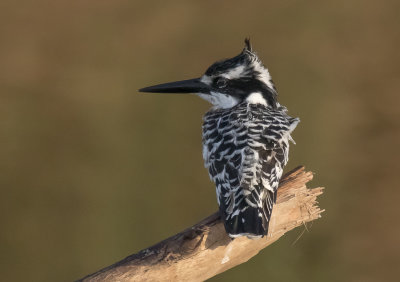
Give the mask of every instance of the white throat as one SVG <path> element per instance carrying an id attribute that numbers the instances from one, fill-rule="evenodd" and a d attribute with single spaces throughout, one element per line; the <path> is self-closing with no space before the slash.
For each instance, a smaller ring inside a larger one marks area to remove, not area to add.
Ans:
<path id="1" fill-rule="evenodd" d="M 210 94 L 206 94 L 198 93 L 196 95 L 209 102 L 216 108 L 219 109 L 226 109 L 231 108 L 237 105 L 240 101 L 236 98 L 232 96 L 225 94 L 217 92 L 211 92 Z M 262 94 L 258 92 L 253 92 L 255 93 L 251 93 L 246 99 L 246 102 L 250 104 L 261 104 L 267 106 L 268 106 L 268 104 L 266 100 L 262 95 Z"/>
<path id="2" fill-rule="evenodd" d="M 219 108 L 226 109 L 231 108 L 235 106 L 239 103 L 238 99 L 232 96 L 225 94 L 217 92 L 210 92 L 212 93 L 208 94 L 197 93 L 198 96 L 207 101 L 211 103 L 215 108 Z"/>

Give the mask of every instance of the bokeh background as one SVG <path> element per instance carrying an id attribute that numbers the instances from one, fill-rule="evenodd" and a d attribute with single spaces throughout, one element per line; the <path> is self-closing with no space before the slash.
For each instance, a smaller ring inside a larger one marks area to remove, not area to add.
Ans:
<path id="1" fill-rule="evenodd" d="M 248 262 L 210 280 L 219 281 L 398 281 L 400 254 L 399 196 L 400 90 L 400 46 L 399 1 L 346 0 L 324 1 L 97 1 L 19 1 L 3 0 L 0 4 L 0 270 L 2 281 L 70 281 L 80 278 L 176 233 L 217 210 L 215 191 L 203 166 L 201 151 L 201 130 L 202 116 L 210 106 L 195 96 L 145 94 L 136 92 L 138 88 L 158 83 L 197 77 L 214 61 L 236 55 L 243 49 L 243 39 L 249 35 L 256 51 L 269 68 L 278 88 L 280 102 L 288 107 L 290 115 L 302 118 L 294 134 L 297 145 L 292 147 L 287 171 L 301 164 L 315 172 L 315 180 L 309 185 L 327 187 L 319 202 L 326 212 L 296 241 L 305 228 L 297 228 Z"/>

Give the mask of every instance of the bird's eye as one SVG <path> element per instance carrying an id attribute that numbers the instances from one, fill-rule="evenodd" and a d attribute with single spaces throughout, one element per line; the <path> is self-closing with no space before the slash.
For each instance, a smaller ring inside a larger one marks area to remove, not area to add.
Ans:
<path id="1" fill-rule="evenodd" d="M 224 77 L 217 77 L 214 82 L 217 87 L 220 88 L 224 88 L 227 84 L 227 79 Z"/>

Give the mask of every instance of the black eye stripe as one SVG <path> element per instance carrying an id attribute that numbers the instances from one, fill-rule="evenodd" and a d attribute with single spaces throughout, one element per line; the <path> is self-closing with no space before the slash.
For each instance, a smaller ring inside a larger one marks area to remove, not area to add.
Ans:
<path id="1" fill-rule="evenodd" d="M 215 86 L 219 88 L 227 87 L 226 86 L 228 81 L 229 80 L 224 77 L 217 77 L 216 79 L 215 77 L 214 84 Z"/>

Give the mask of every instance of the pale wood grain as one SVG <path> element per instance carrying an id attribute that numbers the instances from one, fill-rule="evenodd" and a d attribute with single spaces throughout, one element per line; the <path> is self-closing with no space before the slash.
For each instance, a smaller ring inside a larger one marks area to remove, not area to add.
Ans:
<path id="1" fill-rule="evenodd" d="M 203 281 L 247 261 L 261 250 L 280 238 L 286 232 L 309 221 L 319 218 L 323 211 L 317 205 L 317 196 L 322 194 L 322 188 L 308 189 L 305 184 L 313 178 L 313 173 L 305 171 L 304 167 L 298 167 L 282 178 L 279 188 L 277 202 L 273 210 L 268 235 L 260 239 L 250 239 L 243 237 L 232 240 L 227 235 L 217 212 L 193 226 L 151 247 L 129 256 L 122 260 L 93 274 L 87 276 L 79 281 Z"/>

